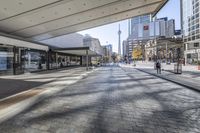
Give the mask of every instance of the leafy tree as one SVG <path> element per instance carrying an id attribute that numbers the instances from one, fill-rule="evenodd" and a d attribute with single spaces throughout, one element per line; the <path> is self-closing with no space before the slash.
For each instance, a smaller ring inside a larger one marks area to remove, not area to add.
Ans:
<path id="1" fill-rule="evenodd" d="M 132 54 L 133 59 L 142 59 L 142 49 L 138 48 L 134 48 Z"/>

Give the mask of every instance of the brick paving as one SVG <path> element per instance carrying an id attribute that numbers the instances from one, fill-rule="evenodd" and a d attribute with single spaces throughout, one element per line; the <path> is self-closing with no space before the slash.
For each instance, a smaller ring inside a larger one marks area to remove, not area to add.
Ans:
<path id="1" fill-rule="evenodd" d="M 131 68 L 108 67 L 104 67 L 92 73 L 91 72 L 87 78 L 81 80 L 75 84 L 67 86 L 63 91 L 41 101 L 27 110 L 11 119 L 1 124 L 0 125 L 0 132 L 3 133 L 80 133 L 200 133 L 200 93 L 191 90 L 170 82 L 158 78 Z"/>

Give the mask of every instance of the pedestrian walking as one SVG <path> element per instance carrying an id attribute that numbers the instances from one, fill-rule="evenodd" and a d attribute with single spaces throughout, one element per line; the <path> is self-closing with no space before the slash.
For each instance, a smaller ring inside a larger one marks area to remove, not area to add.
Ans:
<path id="1" fill-rule="evenodd" d="M 157 74 L 161 74 L 161 65 L 159 61 L 158 60 L 156 64 Z"/>

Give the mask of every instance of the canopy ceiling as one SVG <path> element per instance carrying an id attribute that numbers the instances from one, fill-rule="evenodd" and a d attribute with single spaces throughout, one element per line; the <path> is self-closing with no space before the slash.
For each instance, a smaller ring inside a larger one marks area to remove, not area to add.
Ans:
<path id="1" fill-rule="evenodd" d="M 14 35 L 28 39 L 38 41 L 44 40 L 55 37 L 87 29 L 111 23 L 115 22 L 136 16 L 145 14 L 149 13 L 153 13 L 159 9 L 167 0 L 0 0 L 0 31 L 9 34 Z"/>

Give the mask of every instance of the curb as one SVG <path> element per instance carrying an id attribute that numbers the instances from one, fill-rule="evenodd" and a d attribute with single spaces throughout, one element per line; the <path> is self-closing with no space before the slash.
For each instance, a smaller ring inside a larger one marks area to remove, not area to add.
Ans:
<path id="1" fill-rule="evenodd" d="M 135 69 L 142 72 L 149 74 L 162 79 L 166 80 L 179 85 L 187 88 L 200 93 L 200 89 L 197 88 L 199 87 L 188 85 L 187 83 L 183 83 L 178 81 L 174 81 L 174 80 L 163 76 L 159 76 L 159 75 L 148 72 L 144 70 L 137 68 L 133 68 Z"/>

